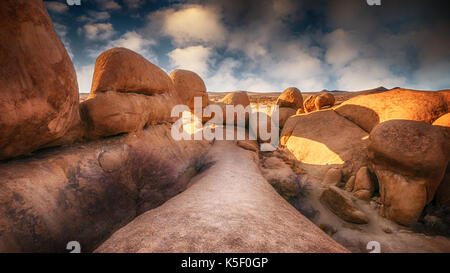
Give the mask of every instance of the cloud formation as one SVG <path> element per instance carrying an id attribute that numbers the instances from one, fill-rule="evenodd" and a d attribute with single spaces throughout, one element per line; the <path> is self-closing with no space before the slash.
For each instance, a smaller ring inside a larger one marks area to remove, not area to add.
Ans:
<path id="1" fill-rule="evenodd" d="M 167 36 L 171 38 L 176 46 L 185 46 L 202 44 L 203 45 L 212 45 L 219 46 L 224 44 L 227 35 L 226 30 L 222 24 L 219 13 L 212 8 L 199 5 L 178 5 L 174 8 L 170 8 L 149 14 L 149 24 L 148 28 L 153 32 L 159 32 L 160 35 Z"/>
<path id="2" fill-rule="evenodd" d="M 111 23 L 96 23 L 94 24 L 85 24 L 83 28 L 87 38 L 91 40 L 106 40 L 110 38 L 116 33 Z"/>
<path id="3" fill-rule="evenodd" d="M 173 69 L 181 68 L 194 71 L 200 75 L 200 76 L 205 77 L 208 75 L 209 64 L 211 53 L 211 49 L 206 47 L 200 46 L 190 46 L 192 47 L 181 48 L 177 48 L 172 51 L 168 54 Z"/>
<path id="4" fill-rule="evenodd" d="M 304 91 L 368 89 L 383 86 L 390 88 L 397 86 L 420 89 L 441 89 L 450 87 L 450 35 L 450 21 L 445 11 L 445 1 L 435 0 L 432 4 L 417 0 L 410 0 L 407 5 L 399 1 L 384 1 L 381 7 L 367 5 L 364 0 L 343 0 L 339 1 L 309 0 L 298 1 L 292 0 L 209 0 L 157 1 L 127 0 L 95 0 L 96 5 L 75 15 L 76 27 L 82 35 L 75 45 L 67 43 L 74 40 L 72 23 L 65 14 L 71 14 L 72 10 L 60 12 L 47 3 L 47 7 L 51 12 L 58 32 L 78 63 L 81 71 L 89 71 L 81 68 L 94 62 L 96 56 L 104 50 L 117 46 L 127 47 L 141 54 L 168 72 L 177 68 L 189 69 L 201 74 L 209 91 L 225 91 L 241 89 L 252 91 L 279 91 L 289 86 L 295 86 Z"/>
<path id="5" fill-rule="evenodd" d="M 63 13 L 67 11 L 68 11 L 68 5 L 60 2 L 52 1 L 47 1 L 49 2 L 45 2 L 45 4 L 48 10 L 52 12 L 59 13 Z"/>

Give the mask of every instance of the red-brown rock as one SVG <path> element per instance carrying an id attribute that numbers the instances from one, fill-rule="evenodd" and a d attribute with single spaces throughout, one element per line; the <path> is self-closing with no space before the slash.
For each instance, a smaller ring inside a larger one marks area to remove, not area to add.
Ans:
<path id="1" fill-rule="evenodd" d="M 147 95 L 153 95 L 173 92 L 174 88 L 173 84 L 169 76 L 162 70 L 134 51 L 124 48 L 114 48 L 104 52 L 98 57 L 96 61 L 90 97 L 98 93 L 110 91 L 114 91 L 128 93 L 135 93 Z"/>
<path id="2" fill-rule="evenodd" d="M 0 59 L 1 63 L 0 74 L 0 160 L 28 153 L 37 149 L 63 136 L 71 124 L 79 120 L 78 103 L 78 89 L 75 71 L 69 56 L 54 29 L 50 18 L 42 1 L 38 0 L 5 0 L 1 2 L 0 15 Z"/>

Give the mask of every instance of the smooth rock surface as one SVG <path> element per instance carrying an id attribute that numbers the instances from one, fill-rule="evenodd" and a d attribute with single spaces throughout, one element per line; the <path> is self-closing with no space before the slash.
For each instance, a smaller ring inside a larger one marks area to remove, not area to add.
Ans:
<path id="1" fill-rule="evenodd" d="M 196 178 L 191 187 L 159 207 L 143 214 L 127 225 L 116 232 L 95 251 L 97 252 L 348 252 L 345 248 L 338 244 L 303 216 L 281 197 L 276 192 L 262 176 L 253 153 L 240 148 L 231 142 L 216 141 L 209 153 L 216 164 Z"/>
<path id="2" fill-rule="evenodd" d="M 63 44 L 55 31 L 51 20 L 42 1 L 38 0 L 2 0 L 0 11 L 0 119 L 0 160 L 30 153 L 63 136 L 72 124 L 79 122 L 78 99 L 78 88 L 75 70 L 70 58 Z"/>

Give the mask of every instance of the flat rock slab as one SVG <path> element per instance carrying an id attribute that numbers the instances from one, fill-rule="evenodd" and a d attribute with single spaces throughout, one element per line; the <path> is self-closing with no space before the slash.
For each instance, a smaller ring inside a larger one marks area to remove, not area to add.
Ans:
<path id="1" fill-rule="evenodd" d="M 348 250 L 336 242 L 302 215 L 278 194 L 261 175 L 254 153 L 243 149 L 230 141 L 216 141 L 209 153 L 215 164 L 194 179 L 190 188 L 160 206 L 141 215 L 115 233 L 95 251 L 97 252 L 348 252 Z"/>

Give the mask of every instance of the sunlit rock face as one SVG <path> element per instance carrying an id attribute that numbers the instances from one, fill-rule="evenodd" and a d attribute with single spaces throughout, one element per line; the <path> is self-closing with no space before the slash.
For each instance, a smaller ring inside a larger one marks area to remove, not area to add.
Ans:
<path id="1" fill-rule="evenodd" d="M 303 109 L 303 98 L 300 90 L 294 87 L 290 87 L 286 89 L 280 94 L 280 95 L 277 100 L 276 103 L 280 107 L 286 107 L 291 108 L 295 110 L 299 109 Z"/>
<path id="2" fill-rule="evenodd" d="M 335 108 L 336 112 L 354 122 L 369 133 L 377 124 L 386 121 L 396 119 L 400 119 L 422 121 L 430 124 L 436 119 L 449 111 L 450 100 L 449 91 L 441 92 L 418 91 L 403 89 L 399 88 L 385 92 L 374 94 L 358 96 L 344 102 Z"/>
<path id="3" fill-rule="evenodd" d="M 327 170 L 332 167 L 341 168 L 345 179 L 356 173 L 360 167 L 367 164 L 366 151 L 367 133 L 355 124 L 344 118 L 332 110 L 323 110 L 304 115 L 300 115 L 289 118 L 285 124 L 281 134 L 281 144 L 301 162 L 304 169 L 309 171 L 309 173 L 318 177 L 323 178 Z"/>

